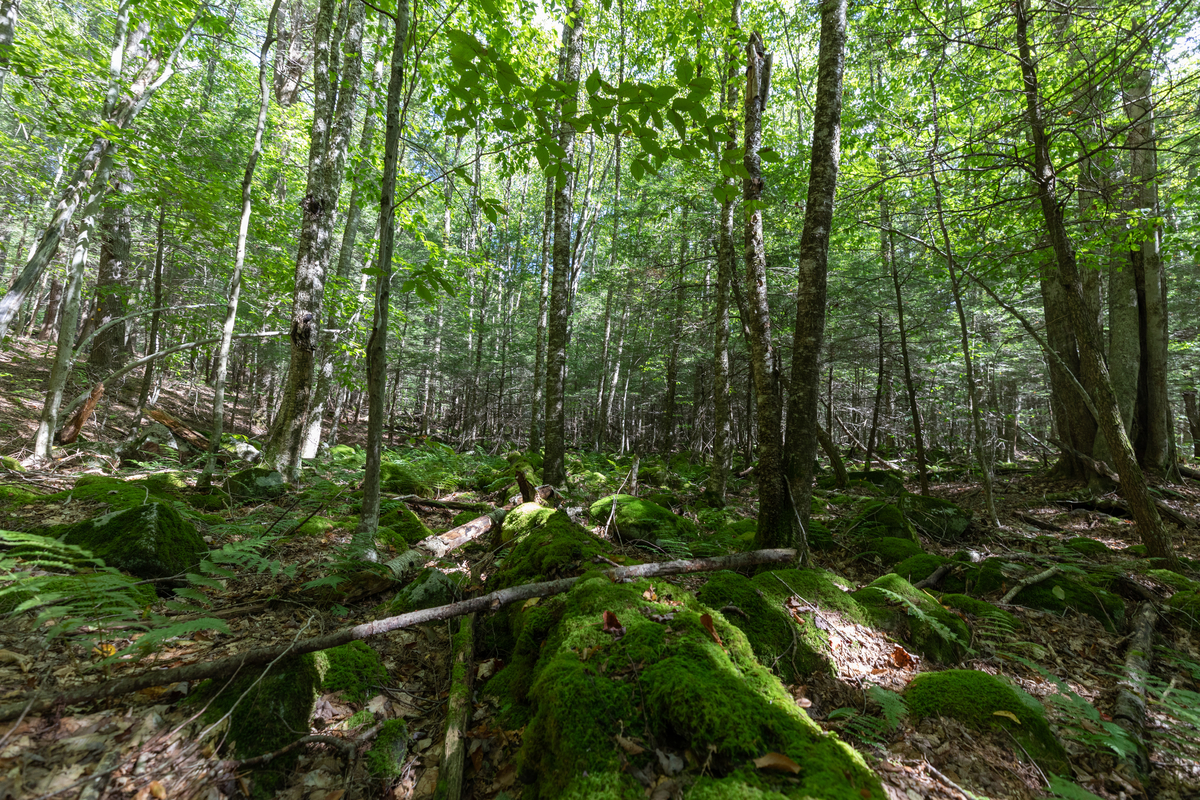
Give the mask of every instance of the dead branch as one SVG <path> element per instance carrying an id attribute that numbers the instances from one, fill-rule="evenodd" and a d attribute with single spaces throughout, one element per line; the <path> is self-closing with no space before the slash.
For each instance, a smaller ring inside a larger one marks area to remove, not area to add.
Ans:
<path id="1" fill-rule="evenodd" d="M 242 667 L 270 662 L 285 653 L 296 655 L 319 651 L 416 625 L 465 615 L 475 612 L 489 612 L 508 604 L 568 592 L 580 578 L 574 577 L 554 581 L 516 586 L 446 605 L 373 621 L 286 645 L 250 649 L 226 658 L 167 669 L 150 671 L 94 685 L 81 686 L 63 691 L 35 691 L 30 711 L 38 714 L 59 703 L 70 706 L 123 695 L 151 687 L 228 675 Z M 736 570 L 767 563 L 791 563 L 797 558 L 795 549 L 772 549 L 746 552 L 718 558 L 688 559 L 615 568 L 604 573 L 614 582 L 624 582 L 638 578 L 721 570 Z M 30 694 L 0 707 L 0 721 L 11 719 L 21 713 L 30 702 Z"/>
<path id="2" fill-rule="evenodd" d="M 1030 586 L 1043 582 L 1060 573 L 1062 568 L 1058 565 L 1054 565 L 1043 571 L 1019 582 L 1011 588 L 1003 596 L 1000 601 L 1001 605 L 1009 603 L 1024 589 Z"/>
<path id="3" fill-rule="evenodd" d="M 474 637 L 475 615 L 471 613 L 462 622 L 462 640 L 453 657 L 452 674 L 452 685 L 450 691 L 440 777 L 445 779 L 445 792 L 438 795 L 450 800 L 460 800 L 463 786 L 466 749 L 468 744 L 466 735 L 470 725 L 473 708 L 471 689 L 474 666 Z"/>
<path id="4" fill-rule="evenodd" d="M 1114 706 L 1113 720 L 1133 738 L 1137 745 L 1136 753 L 1122 759 L 1138 778 L 1145 782 L 1151 768 L 1145 741 L 1145 729 L 1146 715 L 1145 676 L 1149 674 L 1153 648 L 1154 628 L 1160 615 L 1154 602 L 1144 602 L 1138 610 L 1133 622 L 1133 630 L 1124 665 L 1124 674 L 1120 682 Z"/>

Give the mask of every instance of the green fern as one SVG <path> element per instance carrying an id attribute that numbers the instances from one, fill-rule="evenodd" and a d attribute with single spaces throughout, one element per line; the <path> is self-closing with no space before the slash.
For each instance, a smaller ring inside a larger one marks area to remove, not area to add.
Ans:
<path id="1" fill-rule="evenodd" d="M 834 710 L 826 717 L 830 721 L 845 720 L 841 733 L 872 747 L 881 748 L 886 745 L 888 737 L 899 728 L 901 722 L 908 714 L 908 710 L 901 695 L 895 692 L 874 684 L 869 684 L 866 690 L 867 696 L 881 707 L 882 717 L 864 713 L 848 706 Z"/>
<path id="2" fill-rule="evenodd" d="M 925 624 L 945 642 L 960 645 L 967 654 L 975 652 L 969 643 L 964 641 L 952 630 L 935 618 L 927 614 L 909 599 L 891 590 L 881 587 L 873 587 L 890 599 L 904 606 L 910 616 Z"/>

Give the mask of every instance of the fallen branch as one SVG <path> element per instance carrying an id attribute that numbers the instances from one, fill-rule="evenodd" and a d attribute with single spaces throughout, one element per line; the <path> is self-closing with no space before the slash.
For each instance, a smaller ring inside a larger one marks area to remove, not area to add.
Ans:
<path id="1" fill-rule="evenodd" d="M 1038 529 L 1051 532 L 1064 532 L 1063 528 L 1052 523 L 1046 522 L 1031 515 L 1021 512 L 1017 512 L 1013 515 L 1020 520 Z"/>
<path id="2" fill-rule="evenodd" d="M 449 697 L 443 755 L 441 764 L 438 796 L 450 800 L 460 800 L 462 793 L 466 751 L 468 743 L 466 734 L 469 729 L 473 710 L 471 685 L 474 669 L 474 638 L 475 614 L 470 614 L 462 621 L 460 631 L 454 638 L 455 648 L 451 670 L 451 685 Z"/>
<path id="3" fill-rule="evenodd" d="M 105 390 L 105 383 L 98 383 L 93 389 L 83 405 L 70 418 L 58 433 L 55 443 L 65 445 L 74 443 L 82 431 L 86 423 L 94 411 L 97 404 L 104 394 Z"/>
<path id="4" fill-rule="evenodd" d="M 440 534 L 430 536 L 416 543 L 413 547 L 424 550 L 439 558 L 449 552 L 489 533 L 503 521 L 505 515 L 502 509 L 489 515 L 480 516 L 462 525 Z"/>
<path id="5" fill-rule="evenodd" d="M 228 675 L 242 667 L 270 662 L 285 653 L 296 655 L 319 651 L 416 625 L 481 612 L 493 611 L 505 605 L 569 591 L 580 578 L 574 577 L 554 581 L 516 586 L 443 606 L 415 611 L 346 628 L 321 636 L 279 646 L 254 648 L 219 660 L 148 672 L 59 692 L 34 692 L 30 713 L 40 713 L 59 703 L 69 706 L 123 695 L 151 687 Z M 614 583 L 638 578 L 721 570 L 735 570 L 767 563 L 786 563 L 794 561 L 797 555 L 794 548 L 752 551 L 719 558 L 687 559 L 614 568 L 605 573 Z M 15 717 L 32 702 L 29 694 L 11 703 L 0 706 L 0 722 Z"/>
<path id="6" fill-rule="evenodd" d="M 919 589 L 932 588 L 938 586 L 941 582 L 954 568 L 956 564 L 952 562 L 940 565 L 931 575 L 913 585 L 915 589 Z"/>
<path id="7" fill-rule="evenodd" d="M 469 502 L 446 500 L 436 500 L 409 494 L 411 495 L 386 495 L 389 499 L 398 500 L 402 502 L 438 508 L 473 511 L 489 507 L 485 504 L 474 502 Z"/>
<path id="8" fill-rule="evenodd" d="M 1061 572 L 1061 567 L 1055 564 L 1044 571 L 1019 582 L 1011 588 L 1005 594 L 1000 601 L 1001 605 L 1009 603 L 1024 589 L 1042 582 L 1053 577 Z"/>
<path id="9" fill-rule="evenodd" d="M 241 769 L 264 765 L 304 745 L 312 743 L 319 743 L 328 744 L 341 750 L 344 758 L 348 761 L 354 757 L 356 749 L 356 745 L 354 741 L 328 735 L 314 734 L 302 737 L 275 751 L 243 760 L 223 762 L 222 766 L 232 772 Z"/>
<path id="10" fill-rule="evenodd" d="M 1153 648 L 1154 628 L 1158 619 L 1158 610 L 1154 602 L 1144 602 L 1138 610 L 1133 622 L 1133 631 L 1126 657 L 1123 676 L 1119 684 L 1113 712 L 1113 721 L 1126 731 L 1137 744 L 1136 753 L 1121 759 L 1145 785 L 1150 770 L 1150 763 L 1145 741 L 1145 719 L 1146 713 L 1145 676 L 1149 674 Z"/>

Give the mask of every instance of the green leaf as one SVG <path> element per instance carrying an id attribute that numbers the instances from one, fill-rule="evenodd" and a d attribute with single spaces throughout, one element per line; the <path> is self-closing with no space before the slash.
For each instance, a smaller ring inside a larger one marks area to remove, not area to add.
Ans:
<path id="1" fill-rule="evenodd" d="M 595 68 L 586 80 L 585 87 L 586 90 L 589 95 L 595 95 L 600 87 L 601 79 L 598 68 Z"/>

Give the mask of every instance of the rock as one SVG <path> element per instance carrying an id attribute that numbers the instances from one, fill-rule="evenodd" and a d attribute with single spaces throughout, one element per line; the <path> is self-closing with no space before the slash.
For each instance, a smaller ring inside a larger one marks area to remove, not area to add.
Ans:
<path id="1" fill-rule="evenodd" d="M 354 703 L 362 703 L 379 692 L 373 687 L 387 683 L 388 674 L 378 654 L 367 643 L 360 641 L 353 641 L 348 644 L 322 651 L 328 665 L 324 672 L 322 689 L 327 692 L 341 691 L 345 700 Z"/>
<path id="2" fill-rule="evenodd" d="M 853 536 L 873 538 L 891 537 L 908 539 L 917 543 L 918 538 L 912 525 L 898 506 L 878 500 L 870 500 L 864 505 L 863 509 L 847 528 L 847 532 Z"/>
<path id="3" fill-rule="evenodd" d="M 535 503 L 525 503 L 509 511 L 504 519 L 501 530 L 501 541 L 514 545 L 488 582 L 490 587 L 498 589 L 524 583 L 549 580 L 576 574 L 595 566 L 591 561 L 595 555 L 609 553 L 612 546 L 592 535 L 572 520 L 566 512 L 545 507 Z"/>
<path id="4" fill-rule="evenodd" d="M 387 720 L 366 754 L 367 767 L 372 776 L 379 780 L 390 781 L 400 777 L 403 771 L 404 763 L 408 753 L 408 729 L 404 720 Z"/>
<path id="5" fill-rule="evenodd" d="M 922 655 L 944 664 L 958 663 L 966 652 L 970 639 L 969 629 L 961 619 L 945 609 L 929 595 L 915 588 L 903 578 L 889 573 L 850 595 L 865 608 L 875 625 L 901 636 L 911 647 Z"/>
<path id="6" fill-rule="evenodd" d="M 235 502 L 245 503 L 254 501 L 259 502 L 274 499 L 286 493 L 287 485 L 283 475 L 277 471 L 262 467 L 252 467 L 231 475 L 226 481 L 225 488 Z"/>
<path id="7" fill-rule="evenodd" d="M 405 503 L 392 501 L 384 504 L 379 520 L 378 538 L 380 542 L 391 546 L 399 552 L 406 550 L 408 546 L 431 536 L 432 532 L 424 523 Z"/>
<path id="8" fill-rule="evenodd" d="M 662 546 L 664 541 L 677 542 L 689 542 L 698 539 L 699 531 L 694 523 L 649 500 L 622 494 L 602 498 L 590 506 L 589 513 L 594 523 L 604 525 L 613 515 L 609 531 L 624 540 L 647 541 Z M 614 501 L 616 508 L 613 514 Z"/>
<path id="9" fill-rule="evenodd" d="M 208 549 L 194 527 L 183 520 L 171 504 L 151 502 L 112 513 L 71 526 L 62 537 L 66 543 L 84 547 L 106 563 L 142 579 L 164 578 L 189 571 L 207 554 Z"/>
<path id="10" fill-rule="evenodd" d="M 1028 694 L 994 675 L 972 670 L 946 670 L 938 672 L 925 672 L 915 677 L 904 692 L 904 699 L 915 722 L 927 717 L 944 716 L 954 718 L 980 730 L 1005 729 L 1017 740 L 1045 772 L 1071 775 L 1066 752 L 1049 727 L 1041 704 Z"/>
<path id="11" fill-rule="evenodd" d="M 920 555 L 924 552 L 919 544 L 908 538 L 886 537 L 881 537 L 867 541 L 862 549 L 861 553 L 875 556 L 879 563 L 886 567 Z"/>

